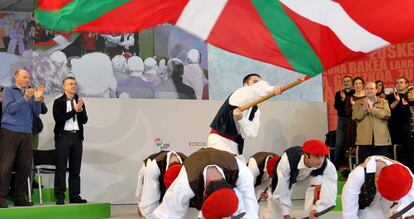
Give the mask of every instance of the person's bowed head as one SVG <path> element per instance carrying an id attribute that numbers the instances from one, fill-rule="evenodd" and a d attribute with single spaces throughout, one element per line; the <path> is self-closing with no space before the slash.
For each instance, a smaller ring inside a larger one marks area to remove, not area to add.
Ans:
<path id="1" fill-rule="evenodd" d="M 393 164 L 386 167 L 379 173 L 378 178 L 376 182 L 378 189 L 379 193 L 386 199 L 393 202 L 397 201 L 403 197 L 411 190 L 413 182 L 412 176 L 410 172 L 407 168 L 402 165 L 398 164 Z"/>
<path id="2" fill-rule="evenodd" d="M 272 158 L 268 159 L 266 166 L 267 174 L 268 172 L 269 177 L 272 177 L 275 166 L 280 157 L 276 155 L 275 154 Z"/>
<path id="3" fill-rule="evenodd" d="M 202 212 L 204 219 L 230 219 L 233 214 L 237 211 L 238 207 L 238 198 L 236 194 L 233 189 L 229 188 L 222 188 L 213 192 L 205 198 L 205 200 L 202 206 Z"/>
<path id="4" fill-rule="evenodd" d="M 167 189 L 168 189 L 177 177 L 178 176 L 180 171 L 182 167 L 182 165 L 180 164 L 175 164 L 171 166 L 170 166 L 166 171 L 164 175 L 164 184 Z"/>
<path id="5" fill-rule="evenodd" d="M 276 164 L 280 157 L 276 155 L 274 155 L 274 156 L 268 159 L 266 165 L 266 170 L 268 174 L 268 175 L 270 179 L 273 175 L 273 174 Z M 268 193 L 265 191 L 260 194 L 260 199 L 263 200 L 267 200 L 268 196 Z"/>

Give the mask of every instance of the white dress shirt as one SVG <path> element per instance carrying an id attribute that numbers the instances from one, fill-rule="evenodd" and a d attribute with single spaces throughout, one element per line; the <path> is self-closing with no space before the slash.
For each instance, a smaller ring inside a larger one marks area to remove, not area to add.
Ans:
<path id="1" fill-rule="evenodd" d="M 139 206 L 141 201 L 143 186 L 144 181 L 144 177 L 147 167 L 147 163 L 145 163 L 150 161 L 151 160 L 146 160 L 148 161 L 144 162 L 141 168 L 138 173 L 137 186 L 136 190 L 135 195 L 137 199 L 137 204 L 139 208 Z"/>
<path id="2" fill-rule="evenodd" d="M 66 120 L 64 128 L 65 131 L 72 131 L 79 130 L 78 119 L 77 121 L 77 116 L 76 114 L 74 115 L 75 119 L 74 121 L 72 116 L 70 119 Z M 66 101 L 67 105 L 66 110 L 67 108 L 67 112 L 73 111 L 72 110 L 71 101 L 73 101 L 73 105 L 76 105 L 76 100 L 73 98 L 72 100 L 68 100 Z"/>
<path id="3" fill-rule="evenodd" d="M 392 213 L 390 207 L 392 203 L 381 196 L 377 189 L 374 199 L 370 205 L 361 211 L 358 204 L 359 196 L 361 192 L 361 187 L 365 181 L 364 167 L 360 165 L 355 168 L 350 174 L 344 186 L 342 194 L 343 218 L 352 219 L 358 219 L 387 218 Z M 372 156 L 367 159 L 366 166 L 366 173 L 376 173 L 376 161 L 382 161 L 389 165 L 393 164 L 394 161 L 381 156 Z M 407 195 L 398 200 L 397 211 L 399 211 L 405 207 L 413 201 L 414 201 L 414 185 Z M 414 209 L 411 209 L 403 215 L 402 219 L 403 218 L 414 215 Z M 413 176 L 411 172 L 410 170 L 411 175 Z"/>
<path id="4" fill-rule="evenodd" d="M 147 164 L 142 181 L 143 182 L 140 202 L 138 204 L 140 209 L 143 216 L 147 218 L 152 218 L 152 214 L 155 209 L 159 206 L 160 197 L 161 195 L 159 178 L 161 173 L 157 163 L 155 159 L 151 160 L 147 160 Z M 167 153 L 166 160 L 166 165 L 165 169 L 167 170 L 168 165 L 170 160 L 171 154 L 175 154 L 178 158 L 180 163 L 182 163 L 181 157 L 175 152 L 171 151 Z M 137 187 L 138 190 L 139 183 Z"/>
<path id="5" fill-rule="evenodd" d="M 270 92 L 272 92 L 274 87 L 269 85 L 267 82 L 262 80 L 250 86 L 244 86 L 233 92 L 229 99 L 230 105 L 237 106 L 241 106 L 254 100 L 260 97 L 265 96 Z M 255 115 L 252 121 L 249 120 L 249 116 L 252 108 L 244 111 L 242 119 L 238 120 L 235 119 L 238 132 L 244 139 L 253 138 L 257 136 L 259 130 L 260 124 L 260 110 L 258 109 L 255 113 Z M 208 147 L 212 147 L 220 150 L 224 150 L 234 154 L 239 154 L 238 149 L 238 144 L 233 141 L 216 134 L 209 134 L 208 141 Z"/>
<path id="6" fill-rule="evenodd" d="M 311 209 L 305 209 L 305 212 L 309 212 L 314 209 L 318 212 L 322 211 L 336 204 L 337 190 L 337 173 L 335 167 L 330 160 L 327 160 L 327 165 L 322 175 L 314 177 L 310 176 L 310 173 L 316 168 L 310 168 L 305 165 L 304 160 L 304 155 L 302 155 L 300 161 L 297 166 L 299 171 L 297 178 L 297 182 L 305 180 L 308 176 L 312 177 L 311 179 L 310 186 L 315 185 L 321 185 L 321 189 L 320 196 L 319 200 L 314 205 L 312 204 Z M 289 182 L 291 169 L 289 163 L 286 153 L 281 156 L 277 169 L 278 179 L 278 183 L 272 195 L 271 199 L 273 203 L 277 205 L 280 209 L 281 216 L 286 215 L 290 215 L 290 211 L 292 204 L 291 199 L 291 195 L 294 185 L 289 190 Z M 313 195 L 311 196 L 305 196 L 305 203 L 309 203 L 313 203 Z"/>
<path id="7" fill-rule="evenodd" d="M 256 199 L 260 198 L 260 194 L 266 190 L 266 188 L 270 186 L 271 182 L 271 178 L 267 172 L 267 164 L 268 158 L 269 160 L 271 156 L 269 156 L 264 160 L 265 164 L 262 171 L 263 171 L 263 174 L 261 180 L 261 184 L 255 187 Z M 260 175 L 260 171 L 256 160 L 252 157 L 251 157 L 248 162 L 248 165 L 247 165 L 253 176 L 253 183 L 255 186 L 256 182 L 256 178 Z M 268 189 L 268 193 L 269 191 L 271 189 Z"/>
<path id="8" fill-rule="evenodd" d="M 183 166 L 178 176 L 169 188 L 166 193 L 164 197 L 163 201 L 157 209 L 153 213 L 153 218 L 158 219 L 182 219 L 186 213 L 189 207 L 190 199 L 194 197 L 195 195 L 190 186 L 188 180 L 187 172 L 184 166 Z M 242 218 L 247 219 L 258 219 L 258 205 L 257 201 L 255 197 L 253 183 L 253 178 L 249 170 L 246 165 L 237 159 L 236 160 L 238 165 L 239 171 L 239 176 L 237 180 L 235 190 L 237 195 L 242 198 L 239 203 L 244 205 L 244 209 L 247 214 Z"/>

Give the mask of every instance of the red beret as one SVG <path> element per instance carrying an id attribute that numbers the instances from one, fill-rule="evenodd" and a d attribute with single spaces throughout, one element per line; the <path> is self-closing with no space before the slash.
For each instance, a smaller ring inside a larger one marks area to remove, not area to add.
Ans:
<path id="1" fill-rule="evenodd" d="M 278 155 L 274 155 L 272 158 L 268 159 L 266 168 L 267 170 L 267 172 L 270 178 L 272 176 L 274 168 L 275 168 L 276 163 L 279 158 L 279 156 Z"/>
<path id="2" fill-rule="evenodd" d="M 238 197 L 232 189 L 228 188 L 224 188 L 216 191 L 209 195 L 202 205 L 202 213 L 205 219 L 221 219 L 224 217 L 229 217 L 233 215 L 237 211 L 238 207 Z"/>
<path id="3" fill-rule="evenodd" d="M 173 182 L 179 174 L 180 171 L 182 166 L 181 164 L 175 164 L 171 166 L 167 169 L 167 170 L 164 175 L 164 184 L 167 189 Z"/>
<path id="4" fill-rule="evenodd" d="M 317 155 L 326 155 L 330 153 L 330 150 L 323 141 L 318 140 L 314 139 L 312 139 L 304 142 L 302 149 L 303 152 L 306 153 Z"/>
<path id="5" fill-rule="evenodd" d="M 396 201 L 400 199 L 408 193 L 412 187 L 413 180 L 410 171 L 405 167 L 399 164 L 393 164 L 384 168 L 379 175 L 377 180 L 378 190 L 382 196 L 386 199 L 390 201 Z"/>

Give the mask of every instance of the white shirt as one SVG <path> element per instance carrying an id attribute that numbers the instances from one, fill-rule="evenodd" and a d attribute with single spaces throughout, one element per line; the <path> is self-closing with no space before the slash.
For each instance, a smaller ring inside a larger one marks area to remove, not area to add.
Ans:
<path id="1" fill-rule="evenodd" d="M 254 181 L 254 185 L 256 182 L 256 178 L 260 175 L 260 171 L 258 167 L 257 161 L 252 157 L 249 160 L 247 165 L 253 176 Z M 264 165 L 265 164 L 262 171 L 263 171 L 262 179 L 262 183 L 269 179 L 270 178 L 268 173 L 267 172 L 267 163 L 268 161 L 272 156 L 269 155 L 264 161 Z"/>
<path id="2" fill-rule="evenodd" d="M 290 173 L 291 171 L 287 155 L 284 153 L 281 157 L 277 169 L 278 179 L 278 183 L 272 195 L 271 200 L 280 207 L 282 215 L 290 215 L 290 211 L 292 204 L 291 199 L 291 195 L 294 185 L 289 190 L 289 185 Z M 312 177 L 319 180 L 313 180 L 316 181 L 320 181 L 321 188 L 320 197 L 313 208 L 314 209 L 319 212 L 324 210 L 336 204 L 337 188 L 337 173 L 335 167 L 330 160 L 327 160 L 327 165 L 322 176 Z M 298 164 L 298 171 L 297 181 L 302 181 L 307 178 L 310 174 L 316 168 L 310 168 L 305 165 L 304 160 L 304 155 L 302 155 L 299 163 Z M 316 183 L 313 185 L 317 185 Z"/>
<path id="3" fill-rule="evenodd" d="M 269 85 L 267 82 L 262 80 L 250 86 L 246 86 L 242 87 L 237 90 L 230 96 L 229 101 L 230 105 L 237 106 L 241 106 L 254 100 L 260 97 L 265 96 L 270 92 L 272 92 L 274 87 Z M 255 115 L 252 121 L 249 120 L 249 116 L 252 108 L 244 111 L 242 119 L 238 120 L 238 122 L 235 118 L 236 125 L 238 132 L 244 139 L 253 138 L 257 136 L 259 130 L 260 124 L 260 110 L 258 109 L 255 113 Z M 235 142 L 216 134 L 210 134 L 208 138 L 208 147 L 212 147 L 220 150 L 224 150 L 234 154 L 239 154 L 237 144 Z"/>
<path id="4" fill-rule="evenodd" d="M 155 159 L 153 160 L 148 160 L 147 163 L 142 182 L 143 182 L 142 186 L 142 190 L 140 202 L 138 204 L 139 207 L 143 216 L 147 218 L 152 218 L 152 214 L 155 209 L 159 206 L 159 202 L 161 194 L 160 189 L 160 185 L 159 178 L 161 173 L 157 163 Z M 171 151 L 167 153 L 166 162 L 167 167 L 172 153 L 174 153 L 178 158 L 181 164 L 182 162 L 181 157 L 175 152 Z M 138 182 L 137 190 L 139 185 L 140 182 Z"/>
<path id="5" fill-rule="evenodd" d="M 79 130 L 78 119 L 77 121 L 77 116 L 76 114 L 74 115 L 75 119 L 74 121 L 72 117 L 65 122 L 64 130 L 69 131 Z M 67 100 L 67 108 L 66 106 L 67 111 L 65 112 L 69 112 L 72 111 L 71 100 Z M 73 105 L 76 105 L 76 101 L 73 97 L 72 102 L 73 100 Z"/>
<path id="6" fill-rule="evenodd" d="M 271 184 L 271 177 L 269 177 L 269 175 L 267 171 L 267 164 L 268 158 L 269 160 L 271 156 L 269 156 L 264 160 L 265 164 L 263 170 L 263 174 L 261 180 L 261 184 L 255 187 L 256 199 L 258 199 L 260 198 L 260 194 L 266 190 L 267 187 L 267 191 L 270 191 L 269 187 Z M 256 178 L 260 175 L 260 171 L 258 167 L 257 161 L 252 157 L 251 157 L 248 162 L 248 167 L 251 172 L 253 176 L 253 185 L 257 184 L 256 183 Z"/>
<path id="7" fill-rule="evenodd" d="M 357 166 L 350 174 L 344 186 L 343 190 L 342 195 L 343 217 L 349 219 L 364 219 L 369 217 L 362 217 L 363 211 L 374 211 L 378 219 L 382 216 L 387 216 L 391 213 L 391 209 L 389 209 L 392 203 L 381 196 L 378 190 L 372 203 L 368 207 L 363 210 L 359 210 L 358 199 L 359 201 L 359 195 L 361 192 L 361 187 L 365 181 L 365 175 L 363 166 Z M 366 164 L 366 173 L 376 173 L 376 161 L 382 161 L 389 165 L 393 164 L 393 161 L 380 156 L 370 156 Z M 409 193 L 399 200 L 398 199 L 398 204 L 397 211 L 399 211 L 405 207 L 413 201 L 414 201 L 414 184 Z M 405 213 L 402 218 L 414 215 L 414 208 Z M 413 176 L 411 172 L 410 170 L 411 175 Z"/>
<path id="8" fill-rule="evenodd" d="M 147 163 L 145 161 L 138 173 L 137 186 L 136 190 L 135 195 L 137 199 L 138 207 L 139 207 L 141 201 L 143 186 L 144 180 L 144 176 L 146 172 L 147 167 Z M 151 160 L 147 160 L 148 163 Z"/>
<path id="9" fill-rule="evenodd" d="M 153 219 L 182 219 L 186 213 L 189 207 L 189 200 L 195 196 L 189 184 L 188 179 L 187 173 L 185 167 L 183 166 L 178 176 L 169 188 L 166 193 L 164 197 L 163 201 L 157 209 L 153 213 Z M 243 203 L 246 214 L 244 217 L 246 219 L 258 219 L 258 205 L 257 201 L 255 197 L 253 183 L 253 178 L 247 166 L 237 159 L 236 160 L 238 165 L 239 171 L 239 176 L 236 185 L 235 191 L 238 196 L 242 195 L 242 199 L 240 203 Z"/>

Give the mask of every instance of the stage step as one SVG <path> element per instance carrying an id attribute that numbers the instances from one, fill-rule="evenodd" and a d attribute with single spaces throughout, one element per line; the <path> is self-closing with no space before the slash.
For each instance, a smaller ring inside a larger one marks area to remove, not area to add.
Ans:
<path id="1" fill-rule="evenodd" d="M 35 204 L 35 206 L 29 207 L 19 207 L 9 206 L 9 208 L 4 209 L 0 209 L 0 218 L 3 219 L 96 219 L 111 218 L 111 213 L 110 211 L 111 207 L 110 203 L 88 203 L 86 204 L 69 204 L 61 205 L 49 204 L 41 205 Z"/>
<path id="2" fill-rule="evenodd" d="M 42 195 L 43 203 L 57 202 L 56 201 L 54 194 L 54 189 L 52 188 L 43 188 L 42 191 Z M 39 203 L 40 199 L 39 194 L 39 190 L 37 189 L 33 189 L 32 197 L 32 201 L 35 203 Z M 65 194 L 65 201 L 68 201 L 69 199 L 68 191 L 66 191 Z"/>
<path id="3" fill-rule="evenodd" d="M 56 201 L 54 194 L 54 189 L 52 188 L 44 188 L 42 189 L 43 203 L 55 203 Z M 32 196 L 32 202 L 36 204 L 40 203 L 39 192 L 39 190 L 37 189 L 33 189 Z M 68 195 L 68 191 L 66 191 L 65 194 L 65 201 L 68 202 L 69 200 Z M 12 201 L 8 199 L 7 201 L 9 204 L 13 204 L 13 202 Z"/>

